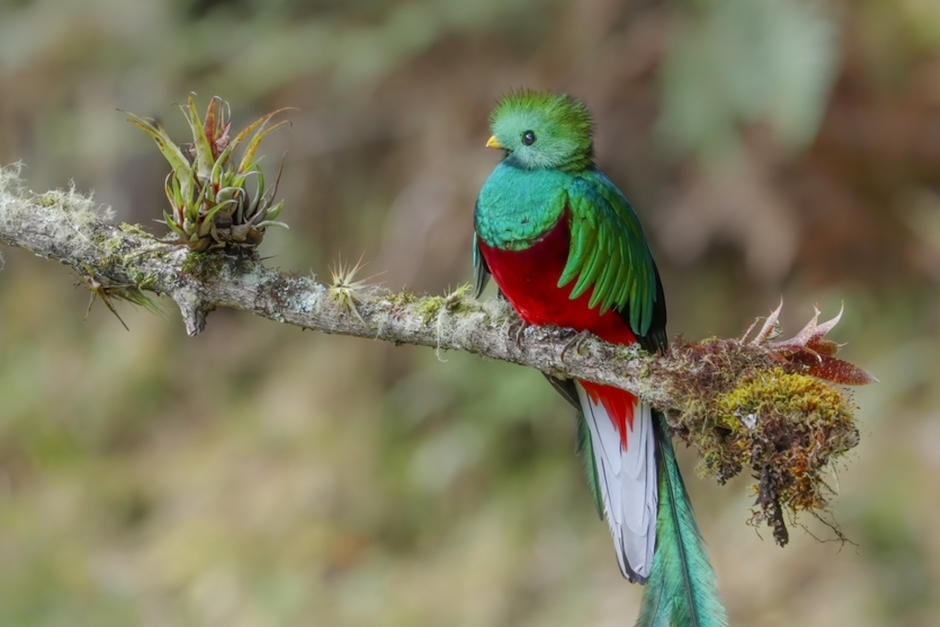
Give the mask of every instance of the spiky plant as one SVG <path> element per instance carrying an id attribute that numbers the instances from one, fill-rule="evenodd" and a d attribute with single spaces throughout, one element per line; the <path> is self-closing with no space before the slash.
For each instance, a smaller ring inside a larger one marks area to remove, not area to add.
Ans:
<path id="1" fill-rule="evenodd" d="M 221 247 L 255 247 L 262 241 L 266 226 L 288 226 L 275 220 L 281 210 L 283 201 L 274 202 L 280 175 L 271 188 L 266 188 L 265 179 L 256 154 L 262 139 L 288 122 L 284 120 L 268 127 L 270 120 L 287 109 L 282 108 L 260 117 L 234 137 L 230 138 L 230 106 L 218 96 L 209 101 L 204 120 L 199 118 L 193 95 L 189 96 L 186 105 L 179 105 L 192 133 L 192 145 L 177 145 L 158 122 L 145 119 L 126 111 L 128 120 L 151 136 L 172 168 L 165 180 L 166 194 L 170 204 L 170 211 L 164 211 L 164 222 L 178 235 L 181 242 L 198 251 Z M 235 160 L 235 153 L 244 143 L 244 149 L 240 159 Z"/>

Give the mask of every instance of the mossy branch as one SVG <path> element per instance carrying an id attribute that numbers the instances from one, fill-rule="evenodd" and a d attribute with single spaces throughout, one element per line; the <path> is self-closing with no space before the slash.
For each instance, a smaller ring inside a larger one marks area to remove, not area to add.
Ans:
<path id="1" fill-rule="evenodd" d="M 830 492 L 820 475 L 831 459 L 858 443 L 852 407 L 837 389 L 811 375 L 821 376 L 819 365 L 854 368 L 832 357 L 836 345 L 822 338 L 835 322 L 818 325 L 814 321 L 790 342 L 769 342 L 771 323 L 759 331 L 757 340 L 721 339 L 675 345 L 666 355 L 653 355 L 554 327 L 525 327 L 501 300 L 477 301 L 466 285 L 445 296 L 417 296 L 407 292 L 393 292 L 357 281 L 350 270 L 335 271 L 330 286 L 313 277 L 284 273 L 264 265 L 252 248 L 230 253 L 223 249 L 200 253 L 178 243 L 159 240 L 135 225 L 112 225 L 91 199 L 73 190 L 35 193 L 24 188 L 17 166 L 0 169 L 0 242 L 70 266 L 102 298 L 118 297 L 140 304 L 146 292 L 168 295 L 177 303 L 188 333 L 195 336 L 205 328 L 207 314 L 217 307 L 227 307 L 303 328 L 447 350 L 460 350 L 539 369 L 547 375 L 583 379 L 627 389 L 665 411 L 675 433 L 700 451 L 704 469 L 722 482 L 747 467 L 759 482 L 755 520 L 770 523 L 780 544 L 786 541 L 780 503 L 789 511 L 824 508 Z"/>

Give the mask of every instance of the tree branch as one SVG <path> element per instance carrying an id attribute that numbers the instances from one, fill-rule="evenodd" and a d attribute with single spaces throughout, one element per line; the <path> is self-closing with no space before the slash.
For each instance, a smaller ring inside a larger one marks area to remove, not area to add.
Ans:
<path id="1" fill-rule="evenodd" d="M 674 433 L 699 450 L 704 468 L 722 483 L 748 466 L 761 485 L 753 521 L 770 523 L 781 543 L 786 539 L 781 503 L 790 511 L 823 509 L 831 496 L 821 474 L 826 465 L 859 442 L 852 406 L 839 391 L 818 378 L 845 384 L 870 381 L 866 373 L 834 357 L 838 345 L 824 337 L 839 318 L 817 325 L 818 312 L 804 330 L 789 340 L 773 342 L 779 310 L 770 316 L 753 341 L 716 339 L 674 346 L 666 355 L 654 355 L 555 327 L 525 327 L 505 303 L 497 299 L 481 302 L 471 297 L 467 285 L 446 296 L 419 297 L 407 292 L 394 292 L 355 281 L 354 270 L 338 271 L 330 284 L 266 267 L 254 251 L 228 253 L 220 249 L 198 253 L 185 246 L 157 239 L 136 225 L 112 225 L 92 200 L 73 190 L 36 193 L 25 189 L 16 167 L 0 169 L 0 241 L 72 267 L 102 299 L 119 298 L 145 303 L 144 291 L 169 295 L 178 306 L 189 335 L 203 331 L 208 313 L 218 307 L 227 307 L 309 329 L 446 350 L 461 350 L 538 369 L 550 376 L 588 380 L 628 390 L 663 410 Z"/>
<path id="2" fill-rule="evenodd" d="M 0 242 L 67 265 L 83 277 L 94 280 L 106 293 L 132 288 L 170 296 L 178 305 L 188 333 L 195 336 L 205 328 L 207 314 L 219 306 L 237 309 L 279 322 L 322 331 L 447 350 L 462 350 L 513 363 L 529 365 L 551 375 L 576 377 L 636 391 L 659 405 L 668 406 L 670 401 L 655 379 L 644 381 L 652 362 L 661 359 L 589 336 L 572 343 L 572 331 L 551 327 L 522 327 L 509 306 L 498 300 L 476 301 L 465 286 L 446 296 L 418 296 L 357 283 L 326 285 L 313 277 L 283 273 L 265 266 L 258 257 L 249 253 L 233 254 L 218 250 L 198 254 L 183 246 L 159 240 L 134 225 L 113 225 L 92 200 L 73 190 L 35 193 L 24 188 L 16 170 L 8 167 L 0 176 Z"/>

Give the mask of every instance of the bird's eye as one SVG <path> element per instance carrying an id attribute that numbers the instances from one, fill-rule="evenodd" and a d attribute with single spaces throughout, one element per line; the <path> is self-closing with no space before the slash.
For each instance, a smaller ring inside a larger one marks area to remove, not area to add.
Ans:
<path id="1" fill-rule="evenodd" d="M 532 130 L 526 130 L 522 135 L 522 143 L 527 146 L 532 145 L 536 140 L 536 136 Z"/>

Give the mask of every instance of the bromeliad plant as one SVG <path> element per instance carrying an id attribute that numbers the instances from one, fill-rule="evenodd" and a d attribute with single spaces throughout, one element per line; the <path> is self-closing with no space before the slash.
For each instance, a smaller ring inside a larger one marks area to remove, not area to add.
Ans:
<path id="1" fill-rule="evenodd" d="M 186 104 L 180 106 L 192 133 L 192 145 L 177 145 L 159 123 L 126 112 L 129 121 L 152 137 L 172 168 L 165 181 L 166 193 L 171 209 L 164 212 L 164 223 L 186 244 L 195 251 L 226 247 L 253 247 L 260 244 L 267 226 L 288 226 L 276 220 L 284 201 L 274 202 L 280 177 L 280 171 L 272 188 L 268 189 L 256 153 L 261 141 L 275 130 L 288 123 L 284 120 L 268 127 L 272 118 L 288 109 L 282 108 L 260 117 L 233 138 L 229 137 L 230 123 L 230 106 L 218 96 L 210 100 L 204 120 L 199 118 L 194 99 L 191 94 Z M 241 159 L 235 160 L 236 149 L 245 145 Z"/>

